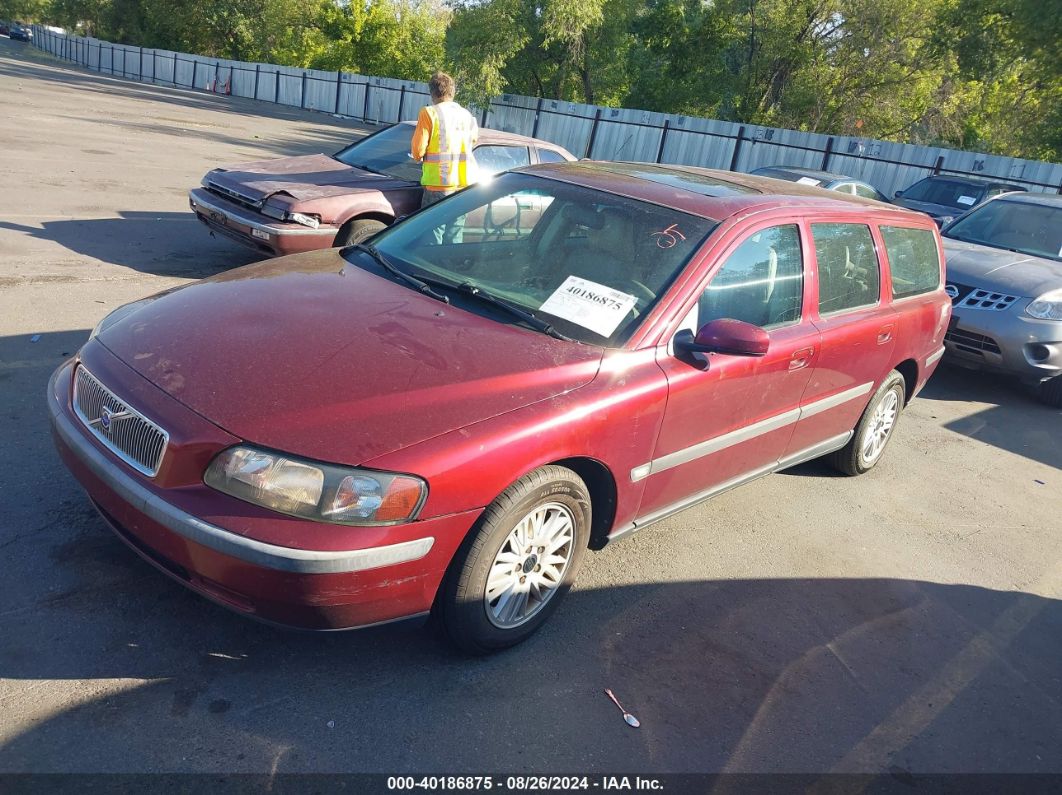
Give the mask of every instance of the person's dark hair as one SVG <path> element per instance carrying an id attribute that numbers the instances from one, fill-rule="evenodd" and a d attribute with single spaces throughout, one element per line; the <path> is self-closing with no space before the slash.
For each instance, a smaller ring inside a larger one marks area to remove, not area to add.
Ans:
<path id="1" fill-rule="evenodd" d="M 455 86 L 453 78 L 449 75 L 441 71 L 433 74 L 430 79 L 429 86 L 429 90 L 433 101 L 448 101 L 453 99 L 455 92 Z"/>

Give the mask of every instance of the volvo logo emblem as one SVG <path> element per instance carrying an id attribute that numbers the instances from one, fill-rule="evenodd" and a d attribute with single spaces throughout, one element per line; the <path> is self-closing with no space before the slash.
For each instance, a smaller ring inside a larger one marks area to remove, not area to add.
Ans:
<path id="1" fill-rule="evenodd" d="M 958 289 L 955 285 L 951 284 L 946 284 L 944 289 L 946 294 L 953 300 L 958 297 L 959 293 Z"/>
<path id="2" fill-rule="evenodd" d="M 109 407 L 103 407 L 101 411 L 100 423 L 103 430 L 109 432 L 111 428 L 114 415 L 114 413 Z"/>

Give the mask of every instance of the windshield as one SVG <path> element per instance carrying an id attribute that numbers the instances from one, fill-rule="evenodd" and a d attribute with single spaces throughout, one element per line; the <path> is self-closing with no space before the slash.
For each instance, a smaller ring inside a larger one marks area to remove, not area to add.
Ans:
<path id="1" fill-rule="evenodd" d="M 475 290 L 529 312 L 565 336 L 594 345 L 617 346 L 626 341 L 719 222 L 616 195 L 520 173 L 508 173 L 486 184 L 472 187 L 427 208 L 377 235 L 371 242 L 395 266 L 437 285 L 455 304 L 496 317 L 500 322 L 521 322 L 474 296 Z M 372 262 L 368 255 L 352 250 L 343 255 L 360 264 Z"/>
<path id="2" fill-rule="evenodd" d="M 414 127 L 409 125 L 397 124 L 365 138 L 347 147 L 334 155 L 334 158 L 348 165 L 382 173 L 404 180 L 419 182 L 421 175 L 421 165 L 412 160 L 409 155 Z"/>
<path id="3" fill-rule="evenodd" d="M 960 209 L 969 209 L 980 202 L 984 197 L 986 189 L 982 186 L 975 186 L 962 182 L 943 179 L 935 179 L 929 178 L 916 183 L 903 192 L 902 198 L 913 201 L 937 204 Z"/>
<path id="4" fill-rule="evenodd" d="M 996 199 L 966 215 L 946 229 L 944 237 L 1015 251 L 1026 254 L 1062 261 L 1062 205 L 1052 206 L 1023 201 L 1009 201 L 1005 199 Z"/>

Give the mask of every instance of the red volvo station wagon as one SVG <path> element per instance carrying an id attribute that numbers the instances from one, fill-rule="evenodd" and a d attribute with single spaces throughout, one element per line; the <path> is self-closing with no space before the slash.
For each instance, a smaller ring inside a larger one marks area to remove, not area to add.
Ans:
<path id="1" fill-rule="evenodd" d="M 220 604 L 274 623 L 320 629 L 359 627 L 433 612 L 456 645 L 479 654 L 521 642 L 548 618 L 570 586 L 586 552 L 755 478 L 823 455 L 848 474 L 865 473 L 880 460 L 902 409 L 925 383 L 941 358 L 951 305 L 943 289 L 940 238 L 930 217 L 863 199 L 746 175 L 643 164 L 583 162 L 531 167 L 463 191 L 356 245 L 259 263 L 121 307 L 103 320 L 79 353 L 55 372 L 47 393 L 58 450 L 108 523 L 140 555 L 174 578 Z M 483 223 L 497 206 L 505 208 L 506 225 Z"/>

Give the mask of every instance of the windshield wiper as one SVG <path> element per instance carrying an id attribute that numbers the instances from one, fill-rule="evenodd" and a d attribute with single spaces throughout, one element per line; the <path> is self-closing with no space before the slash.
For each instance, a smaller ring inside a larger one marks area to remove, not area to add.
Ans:
<path id="1" fill-rule="evenodd" d="M 400 269 L 391 263 L 387 258 L 383 256 L 375 246 L 365 243 L 355 243 L 354 248 L 368 253 L 379 265 L 392 274 L 426 295 L 448 304 L 450 303 L 449 298 L 433 289 L 428 283 Z"/>
<path id="2" fill-rule="evenodd" d="M 469 282 L 463 282 L 454 286 L 457 290 L 482 302 L 500 308 L 523 321 L 533 328 L 554 338 L 570 342 L 575 340 L 559 332 L 548 322 L 525 310 L 497 298 L 491 294 L 484 292 L 477 286 Z"/>

